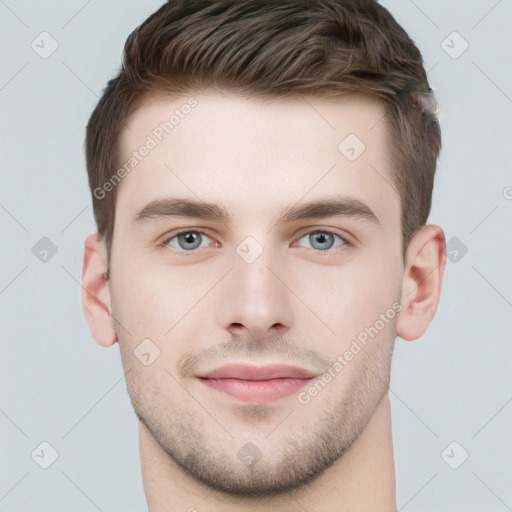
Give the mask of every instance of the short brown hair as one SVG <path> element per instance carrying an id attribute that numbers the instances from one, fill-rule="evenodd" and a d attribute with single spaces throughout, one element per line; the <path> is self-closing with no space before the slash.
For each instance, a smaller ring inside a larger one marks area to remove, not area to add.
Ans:
<path id="1" fill-rule="evenodd" d="M 209 88 L 260 98 L 308 95 L 323 97 L 334 97 L 347 94 L 363 94 L 377 99 L 384 105 L 394 185 L 401 197 L 403 253 L 412 237 L 427 220 L 430 211 L 435 169 L 441 146 L 441 133 L 436 116 L 422 115 L 416 105 L 419 94 L 430 90 L 420 52 L 411 39 L 385 8 L 373 0 L 243 0 L 170 0 L 130 34 L 125 45 L 122 69 L 108 84 L 87 125 L 86 142 L 86 162 L 98 231 L 105 240 L 110 255 L 114 223 L 116 188 L 99 198 L 97 192 L 114 174 L 119 164 L 119 139 L 127 118 L 146 95 L 157 92 L 185 95 Z"/>

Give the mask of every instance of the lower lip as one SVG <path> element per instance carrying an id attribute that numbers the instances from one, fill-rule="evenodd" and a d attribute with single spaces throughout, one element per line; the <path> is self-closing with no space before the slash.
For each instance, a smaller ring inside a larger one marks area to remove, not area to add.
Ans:
<path id="1" fill-rule="evenodd" d="M 268 380 L 244 380 L 232 378 L 220 379 L 215 379 L 199 378 L 204 385 L 232 396 L 243 401 L 256 403 L 269 402 L 273 402 L 297 392 L 308 383 L 312 379 L 284 378 L 280 378 Z"/>

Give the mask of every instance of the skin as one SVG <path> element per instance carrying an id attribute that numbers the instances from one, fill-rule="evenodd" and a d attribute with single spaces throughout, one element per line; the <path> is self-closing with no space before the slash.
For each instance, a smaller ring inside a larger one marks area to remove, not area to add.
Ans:
<path id="1" fill-rule="evenodd" d="M 194 95 L 199 104 L 119 183 L 109 277 L 106 244 L 97 233 L 89 236 L 85 243 L 82 285 L 83 311 L 96 341 L 105 348 L 119 342 L 129 395 L 138 418 L 142 476 L 149 510 L 218 511 L 396 511 L 395 484 L 388 388 L 393 347 L 397 334 L 408 341 L 422 336 L 437 310 L 446 258 L 444 232 L 436 225 L 424 225 L 411 241 L 404 259 L 401 248 L 400 197 L 393 187 L 383 110 L 377 102 L 357 97 L 280 99 L 266 102 L 213 92 Z M 296 393 L 272 403 L 247 404 L 203 385 L 196 376 L 228 362 L 285 363 L 311 369 L 320 379 L 366 327 L 379 325 L 378 333 L 307 403 L 301 403 Z M 121 141 L 122 156 L 127 157 L 143 144 L 148 134 L 189 98 L 154 97 L 145 100 L 129 119 Z M 220 205 L 232 216 L 228 222 L 185 216 L 153 216 L 137 223 L 136 216 L 151 201 L 172 196 Z M 278 222 L 284 208 L 336 196 L 360 200 L 374 213 L 377 221 L 346 214 Z M 352 163 L 337 148 L 350 132 L 365 142 L 366 150 Z M 147 366 L 133 352 L 144 339 L 150 339 L 157 358 Z M 248 235 L 254 238 L 249 253 L 263 252 L 249 264 L 236 250 Z M 236 454 L 252 444 L 261 458 L 250 467 Z M 390 321 L 375 323 L 395 305 L 401 308 Z M 183 239 L 175 236 L 183 228 L 197 234 Z M 322 238 L 326 230 L 336 235 Z"/>

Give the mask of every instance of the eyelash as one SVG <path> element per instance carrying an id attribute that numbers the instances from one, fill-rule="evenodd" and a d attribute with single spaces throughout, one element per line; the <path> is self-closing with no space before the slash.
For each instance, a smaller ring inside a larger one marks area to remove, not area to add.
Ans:
<path id="1" fill-rule="evenodd" d="M 333 254 L 337 254 L 352 245 L 348 240 L 337 233 L 326 229 L 315 229 L 302 234 L 297 240 L 301 240 L 303 237 L 313 233 L 317 233 L 332 235 L 339 238 L 343 243 L 340 248 L 321 250 L 315 249 L 308 249 L 311 251 L 322 256 L 332 256 Z M 186 229 L 173 234 L 171 237 L 166 238 L 160 245 L 163 250 L 170 250 L 175 253 L 186 256 L 191 255 L 198 252 L 198 249 L 192 250 L 178 250 L 169 246 L 169 242 L 180 235 L 190 233 L 200 234 L 212 239 L 205 231 L 190 229 Z"/>

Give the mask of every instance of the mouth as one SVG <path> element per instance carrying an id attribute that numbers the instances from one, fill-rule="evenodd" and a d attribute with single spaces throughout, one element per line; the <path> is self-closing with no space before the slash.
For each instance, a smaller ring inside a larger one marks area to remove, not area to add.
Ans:
<path id="1" fill-rule="evenodd" d="M 259 367 L 254 365 L 238 364 L 224 365 L 206 374 L 197 376 L 200 382 L 208 388 L 245 402 L 256 403 L 274 402 L 297 392 L 316 376 L 313 372 L 301 368 L 284 365 L 272 365 Z"/>

